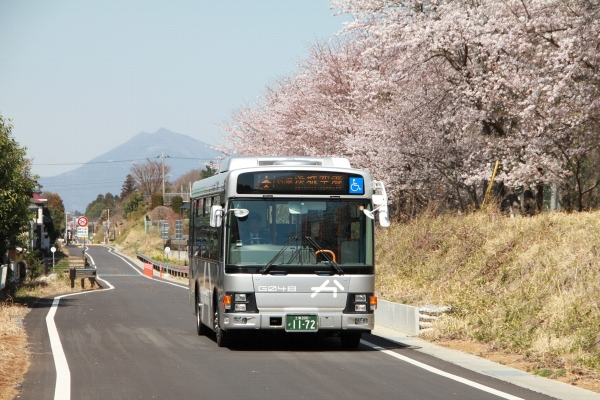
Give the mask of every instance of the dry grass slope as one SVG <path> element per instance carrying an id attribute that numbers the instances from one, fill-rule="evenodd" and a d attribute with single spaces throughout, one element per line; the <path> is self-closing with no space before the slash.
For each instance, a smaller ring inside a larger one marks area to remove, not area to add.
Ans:
<path id="1" fill-rule="evenodd" d="M 475 341 L 488 344 L 490 348 L 518 354 L 537 363 L 539 367 L 596 377 L 600 371 L 600 291 L 599 257 L 600 251 L 600 212 L 571 214 L 556 213 L 539 215 L 533 218 L 495 218 L 492 214 L 481 212 L 462 216 L 440 216 L 424 215 L 405 224 L 395 224 L 388 230 L 378 232 L 377 250 L 378 270 L 377 283 L 378 295 L 385 299 L 414 305 L 443 304 L 452 306 L 452 312 L 436 324 L 435 329 L 429 336 L 433 339 L 458 339 Z"/>
<path id="2" fill-rule="evenodd" d="M 125 224 L 123 232 L 117 239 L 116 246 L 119 250 L 132 257 L 135 257 L 136 252 L 140 252 L 151 257 L 154 256 L 159 257 L 164 254 L 163 247 L 163 242 L 158 234 L 153 234 L 146 235 L 143 222 L 139 221 L 130 221 Z"/>

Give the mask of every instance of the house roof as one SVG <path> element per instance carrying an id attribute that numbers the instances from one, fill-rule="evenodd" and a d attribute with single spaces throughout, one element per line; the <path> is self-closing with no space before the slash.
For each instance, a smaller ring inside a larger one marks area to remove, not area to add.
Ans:
<path id="1" fill-rule="evenodd" d="M 32 196 L 32 201 L 35 203 L 43 203 L 47 202 L 47 199 L 42 196 L 41 195 L 37 193 L 33 193 Z"/>

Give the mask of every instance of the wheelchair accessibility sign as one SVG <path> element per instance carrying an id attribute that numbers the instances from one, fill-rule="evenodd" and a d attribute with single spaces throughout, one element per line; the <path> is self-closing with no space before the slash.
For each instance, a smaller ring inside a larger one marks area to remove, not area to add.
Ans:
<path id="1" fill-rule="evenodd" d="M 349 194 L 360 194 L 360 195 L 364 194 L 364 178 L 360 177 L 350 177 L 349 180 Z"/>

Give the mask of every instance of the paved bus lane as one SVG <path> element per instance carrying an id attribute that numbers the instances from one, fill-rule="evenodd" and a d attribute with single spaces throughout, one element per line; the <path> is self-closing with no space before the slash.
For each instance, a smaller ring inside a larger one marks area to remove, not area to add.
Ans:
<path id="1" fill-rule="evenodd" d="M 97 265 L 99 276 L 109 282 L 115 289 L 86 293 L 61 299 L 54 318 L 70 374 L 70 399 L 125 399 L 138 398 L 173 399 L 218 397 L 259 399 L 284 397 L 288 399 L 317 398 L 488 399 L 511 398 L 544 399 L 548 397 L 456 366 L 415 351 L 409 347 L 370 335 L 363 335 L 364 340 L 356 351 L 343 349 L 336 338 L 315 341 L 309 336 L 274 337 L 267 335 L 249 339 L 231 348 L 217 348 L 213 337 L 196 335 L 194 318 L 188 303 L 188 288 L 143 277 L 135 268 L 103 247 L 93 245 L 88 251 Z M 35 361 L 25 379 L 20 399 L 53 399 L 57 374 L 52 357 L 48 357 L 47 327 L 40 321 L 46 318 L 49 307 L 33 309 L 27 319 L 27 329 L 39 344 L 38 349 L 46 354 Z M 430 366 L 449 375 L 444 376 L 390 355 L 388 351 Z M 461 378 L 476 385 L 465 384 Z"/>

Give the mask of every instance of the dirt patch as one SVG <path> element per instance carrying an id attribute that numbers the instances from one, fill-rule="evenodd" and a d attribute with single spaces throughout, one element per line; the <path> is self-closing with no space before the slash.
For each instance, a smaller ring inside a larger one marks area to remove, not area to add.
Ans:
<path id="1" fill-rule="evenodd" d="M 463 340 L 445 340 L 433 342 L 437 345 L 469 354 L 475 355 L 512 368 L 540 376 L 549 378 L 588 390 L 600 393 L 600 380 L 596 378 L 594 370 L 571 369 L 567 368 L 561 369 L 554 369 L 540 368 L 538 362 L 528 359 L 522 355 L 507 353 L 490 348 L 488 345 L 476 342 L 472 342 Z"/>

